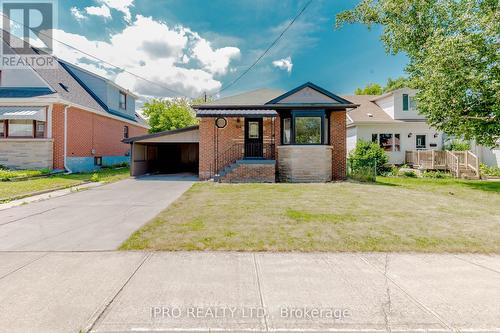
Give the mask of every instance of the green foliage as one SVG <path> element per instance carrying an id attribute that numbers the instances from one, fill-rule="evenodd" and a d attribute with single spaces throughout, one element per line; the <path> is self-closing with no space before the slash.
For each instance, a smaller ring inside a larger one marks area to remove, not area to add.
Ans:
<path id="1" fill-rule="evenodd" d="M 90 176 L 90 181 L 93 182 L 99 182 L 100 178 L 98 173 L 93 173 L 91 177 Z"/>
<path id="2" fill-rule="evenodd" d="M 495 177 L 500 177 L 500 167 L 490 167 L 484 164 L 481 164 L 480 167 L 480 173 L 483 175 Z"/>
<path id="3" fill-rule="evenodd" d="M 416 173 L 417 172 L 406 170 L 408 171 L 403 171 L 401 174 L 402 176 L 412 178 L 416 178 L 418 177 Z"/>
<path id="4" fill-rule="evenodd" d="M 412 0 L 363 0 L 352 10 L 348 10 L 338 14 L 336 24 L 338 28 L 347 23 L 361 23 L 369 26 L 380 25 L 384 28 L 381 39 L 389 53 L 395 54 L 403 52 L 408 56 L 409 62 L 406 68 L 411 86 L 418 89 L 417 100 L 420 113 L 426 116 L 429 123 L 437 129 L 453 135 L 475 140 L 480 144 L 492 146 L 500 139 L 500 64 L 498 57 L 500 25 L 498 24 L 499 0 L 452 0 L 434 1 Z"/>
<path id="5" fill-rule="evenodd" d="M 400 77 L 395 79 L 389 78 L 388 79 L 386 85 L 383 92 L 385 93 L 390 92 L 397 89 L 408 87 L 412 88 L 412 83 L 410 82 L 408 78 L 402 77 Z"/>
<path id="6" fill-rule="evenodd" d="M 424 178 L 443 179 L 452 178 L 451 174 L 441 171 L 431 171 L 427 170 L 423 172 L 422 175 Z"/>
<path id="7" fill-rule="evenodd" d="M 385 152 L 378 144 L 371 142 L 360 140 L 356 143 L 356 148 L 350 152 L 349 156 L 349 160 L 351 160 L 354 169 L 367 166 L 369 167 L 371 166 L 375 167 L 376 162 L 376 166 L 377 174 L 380 174 L 384 172 L 386 167 L 385 166 L 388 162 L 388 157 Z"/>
<path id="8" fill-rule="evenodd" d="M 34 177 L 45 175 L 51 172 L 52 171 L 48 169 L 34 170 L 10 170 L 6 168 L 0 168 L 0 181 L 8 181 L 18 179 Z"/>
<path id="9" fill-rule="evenodd" d="M 174 99 L 153 99 L 145 103 L 143 110 L 144 115 L 147 117 L 150 127 L 150 133 L 154 133 L 182 128 L 198 124 L 194 112 L 191 107 L 190 101 L 183 98 L 176 98 Z"/>
<path id="10" fill-rule="evenodd" d="M 445 150 L 454 151 L 467 151 L 471 149 L 470 143 L 463 141 L 454 139 L 446 143 L 444 148 Z"/>
<path id="11" fill-rule="evenodd" d="M 379 84 L 373 83 L 369 83 L 369 84 L 364 87 L 366 88 L 360 89 L 362 88 L 357 88 L 355 91 L 355 95 L 380 95 L 383 93 L 383 89 Z"/>

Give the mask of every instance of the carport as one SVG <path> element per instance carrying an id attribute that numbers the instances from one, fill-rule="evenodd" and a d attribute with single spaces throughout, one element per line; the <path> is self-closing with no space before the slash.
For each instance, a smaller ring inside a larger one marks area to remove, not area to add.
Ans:
<path id="1" fill-rule="evenodd" d="M 131 176 L 138 176 L 146 174 L 162 174 L 185 173 L 191 173 L 198 174 L 199 162 L 199 126 L 190 127 L 130 138 L 123 140 L 123 142 L 131 144 Z"/>

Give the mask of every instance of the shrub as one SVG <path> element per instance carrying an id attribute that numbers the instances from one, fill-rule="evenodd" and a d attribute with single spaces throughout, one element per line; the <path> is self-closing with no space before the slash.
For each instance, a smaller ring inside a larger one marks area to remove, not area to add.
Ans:
<path id="1" fill-rule="evenodd" d="M 100 180 L 99 174 L 95 173 L 93 174 L 92 175 L 90 179 L 91 182 L 99 182 Z"/>
<path id="2" fill-rule="evenodd" d="M 438 179 L 451 178 L 451 176 L 449 173 L 441 171 L 424 171 L 422 175 L 425 178 L 431 178 Z"/>
<path id="3" fill-rule="evenodd" d="M 418 177 L 416 173 L 417 172 L 411 171 L 404 171 L 402 174 L 402 176 L 412 178 L 416 178 Z"/>
<path id="4" fill-rule="evenodd" d="M 484 164 L 481 164 L 480 167 L 480 173 L 483 175 L 496 177 L 500 177 L 500 167 L 490 167 Z"/>
<path id="5" fill-rule="evenodd" d="M 355 169 L 351 170 L 350 174 L 350 178 L 362 182 L 375 182 L 376 180 L 376 175 L 372 166 L 362 166 Z"/>
<path id="6" fill-rule="evenodd" d="M 358 141 L 355 149 L 349 153 L 349 158 L 351 161 L 353 170 L 364 167 L 374 167 L 376 162 L 377 174 L 382 174 L 386 168 L 385 166 L 388 162 L 388 157 L 385 152 L 378 144 L 371 142 L 361 140 Z"/>
<path id="7" fill-rule="evenodd" d="M 467 151 L 471 149 L 471 147 L 469 143 L 464 141 L 458 140 L 451 140 L 445 144 L 445 150 L 454 151 Z"/>

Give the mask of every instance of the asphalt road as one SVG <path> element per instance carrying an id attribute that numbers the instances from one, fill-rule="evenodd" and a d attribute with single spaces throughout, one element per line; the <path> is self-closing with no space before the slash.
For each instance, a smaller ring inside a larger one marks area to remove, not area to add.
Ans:
<path id="1" fill-rule="evenodd" d="M 2 252 L 0 258 L 0 332 L 13 333 L 35 332 L 40 333 L 101 332 L 365 332 L 500 332 L 500 256 L 466 255 L 345 253 L 340 254 L 220 253 L 178 253 L 116 252 L 64 253 L 50 252 L 10 253 Z"/>
<path id="2" fill-rule="evenodd" d="M 190 176 L 152 176 L 135 179 L 129 179 L 68 195 L 0 211 L 0 251 L 77 251 L 100 250 L 114 250 L 136 230 L 159 213 L 191 187 L 195 179 Z"/>

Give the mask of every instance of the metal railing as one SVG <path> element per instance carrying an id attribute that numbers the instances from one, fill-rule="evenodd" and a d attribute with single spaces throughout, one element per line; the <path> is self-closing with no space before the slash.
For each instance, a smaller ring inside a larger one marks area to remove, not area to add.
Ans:
<path id="1" fill-rule="evenodd" d="M 239 160 L 246 158 L 271 160 L 275 159 L 275 144 L 269 143 L 235 143 L 222 152 L 217 154 L 214 163 L 210 165 L 210 177 L 212 178 L 217 175 L 225 168 Z"/>

